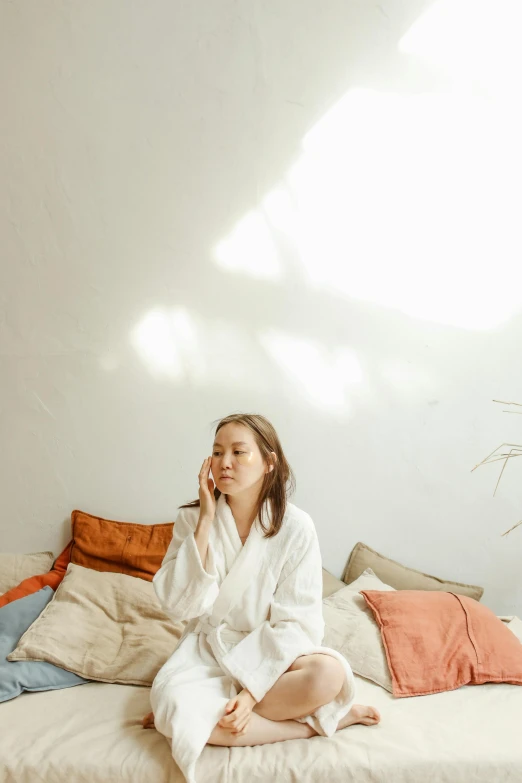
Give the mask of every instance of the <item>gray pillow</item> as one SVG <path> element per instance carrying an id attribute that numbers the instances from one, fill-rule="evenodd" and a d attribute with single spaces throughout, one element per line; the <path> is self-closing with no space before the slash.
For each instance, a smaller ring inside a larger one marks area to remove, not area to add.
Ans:
<path id="1" fill-rule="evenodd" d="M 83 684 L 89 681 L 71 672 L 44 661 L 7 661 L 5 657 L 16 648 L 21 637 L 39 616 L 45 607 L 53 599 L 54 591 L 48 585 L 34 593 L 11 602 L 0 608 L 0 703 L 16 697 L 24 691 L 41 691 L 65 688 Z"/>

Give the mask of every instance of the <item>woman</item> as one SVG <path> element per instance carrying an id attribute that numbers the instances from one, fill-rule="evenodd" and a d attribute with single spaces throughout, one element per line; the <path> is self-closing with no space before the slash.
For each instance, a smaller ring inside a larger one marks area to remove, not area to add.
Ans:
<path id="1" fill-rule="evenodd" d="M 153 584 L 162 608 L 173 621 L 188 621 L 176 650 L 157 674 L 151 689 L 152 713 L 143 719 L 144 727 L 154 727 L 172 742 L 172 755 L 189 783 L 193 783 L 197 759 L 206 744 L 232 746 L 255 745 L 318 735 L 331 736 L 335 731 L 355 723 L 374 725 L 381 720 L 377 709 L 354 704 L 354 676 L 348 663 L 338 651 L 320 646 L 325 632 L 322 611 L 322 562 L 315 528 L 309 515 L 287 501 L 287 491 L 293 490 L 293 475 L 273 426 L 263 416 L 239 414 L 226 417 L 217 426 L 212 455 L 204 460 L 199 476 L 199 499 L 182 507 L 174 526 L 173 537 Z"/>

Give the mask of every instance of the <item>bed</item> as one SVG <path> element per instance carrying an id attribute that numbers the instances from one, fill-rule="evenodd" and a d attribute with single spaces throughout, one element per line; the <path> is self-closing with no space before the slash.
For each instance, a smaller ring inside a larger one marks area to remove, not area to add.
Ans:
<path id="1" fill-rule="evenodd" d="M 328 781 L 332 783 L 483 783 L 520 783 L 522 779 L 522 687 L 505 684 L 467 685 L 455 691 L 398 700 L 382 688 L 357 675 L 358 701 L 376 706 L 381 711 L 382 721 L 377 727 L 352 726 L 329 738 L 319 737 L 245 748 L 206 747 L 198 763 L 198 778 L 209 783 L 266 783 L 270 781 Z M 26 693 L 0 706 L 0 783 L 160 783 L 182 783 L 182 777 L 171 756 L 168 741 L 156 731 L 142 729 L 141 718 L 150 710 L 147 687 L 94 682 L 78 687 L 38 693 Z"/>
<path id="2" fill-rule="evenodd" d="M 183 631 L 161 613 L 150 581 L 114 571 L 121 562 L 104 571 L 73 563 L 68 547 L 48 572 L 54 556 L 48 552 L 38 565 L 33 555 L 0 558 L 0 588 L 16 584 L 24 576 L 19 567 L 41 575 L 23 583 L 25 594 L 0 610 L 6 617 L 10 609 L 45 596 L 26 631 L 7 660 L 45 660 L 67 676 L 87 678 L 80 685 L 23 693 L 0 703 L 0 783 L 183 783 L 184 779 L 172 757 L 168 740 L 156 731 L 143 729 L 141 720 L 150 710 L 150 682 Z M 320 782 L 345 783 L 522 783 L 522 687 L 501 682 L 464 686 L 431 695 L 396 698 L 390 690 L 389 674 L 377 624 L 359 591 L 378 590 L 379 595 L 417 587 L 427 593 L 479 590 L 471 594 L 478 602 L 483 590 L 410 571 L 399 575 L 396 564 L 375 559 L 376 553 L 358 545 L 351 557 L 352 572 L 343 574 L 344 582 L 324 572 L 325 643 L 345 652 L 355 674 L 357 689 L 356 702 L 375 706 L 382 715 L 378 726 L 353 725 L 329 738 L 322 737 L 240 748 L 206 746 L 198 762 L 197 778 L 206 783 Z M 500 617 L 501 624 L 491 612 L 492 621 L 522 642 L 522 621 L 517 617 Z M 54 595 L 45 597 L 58 563 L 62 571 L 56 578 Z M 412 578 L 436 580 L 429 584 L 410 583 Z M 381 582 L 369 565 L 380 570 L 387 583 Z M 89 640 L 91 654 L 87 666 L 85 649 Z"/>

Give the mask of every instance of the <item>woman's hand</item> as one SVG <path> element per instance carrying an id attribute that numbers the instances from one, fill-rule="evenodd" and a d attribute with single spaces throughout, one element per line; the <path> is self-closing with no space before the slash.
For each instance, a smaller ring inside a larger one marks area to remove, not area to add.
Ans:
<path id="1" fill-rule="evenodd" d="M 211 457 L 207 457 L 204 461 L 199 474 L 199 489 L 200 511 L 200 519 L 205 519 L 211 521 L 214 519 L 216 508 L 216 502 L 214 494 L 214 481 L 209 477 L 211 462 Z"/>
<path id="2" fill-rule="evenodd" d="M 243 689 L 239 694 L 228 702 L 225 708 L 225 716 L 217 723 L 221 727 L 229 730 L 236 736 L 240 736 L 245 735 L 253 708 L 256 703 L 255 699 L 247 689 Z"/>

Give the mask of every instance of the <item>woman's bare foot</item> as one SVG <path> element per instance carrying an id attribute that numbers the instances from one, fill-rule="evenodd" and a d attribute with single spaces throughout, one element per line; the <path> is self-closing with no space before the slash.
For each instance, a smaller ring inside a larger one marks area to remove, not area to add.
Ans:
<path id="1" fill-rule="evenodd" d="M 360 705 L 353 705 L 351 709 L 338 723 L 337 730 L 342 729 L 354 724 L 359 723 L 366 725 L 376 725 L 380 720 L 380 715 L 377 709 L 370 706 Z"/>
<path id="2" fill-rule="evenodd" d="M 147 729 L 150 728 L 155 728 L 154 717 L 154 716 L 153 712 L 151 712 L 143 718 L 142 723 L 143 728 Z"/>

